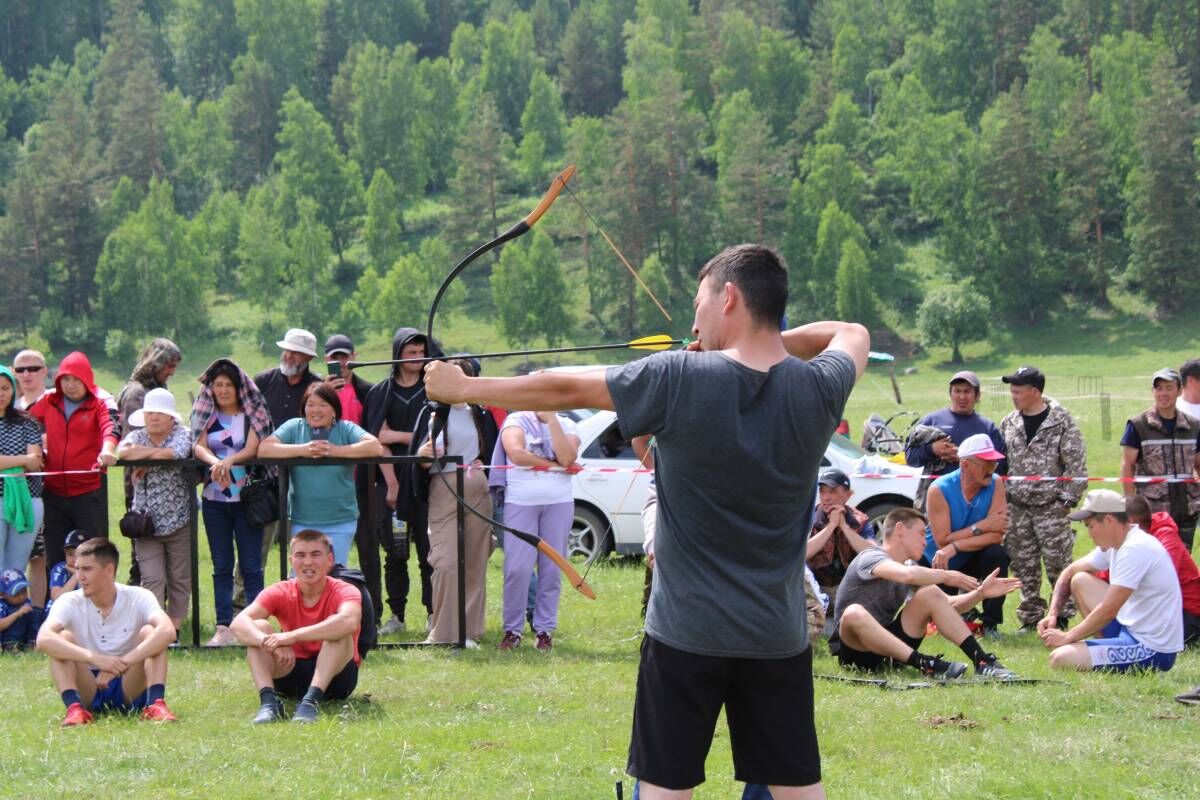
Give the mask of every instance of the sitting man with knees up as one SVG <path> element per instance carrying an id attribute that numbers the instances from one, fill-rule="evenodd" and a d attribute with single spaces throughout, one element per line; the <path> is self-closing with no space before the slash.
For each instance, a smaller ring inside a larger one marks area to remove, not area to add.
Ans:
<path id="1" fill-rule="evenodd" d="M 325 534 L 312 530 L 300 530 L 290 542 L 291 562 L 295 577 L 267 587 L 234 620 L 230 628 L 239 642 L 247 647 L 247 659 L 260 696 L 260 707 L 252 722 L 256 724 L 269 723 L 285 718 L 279 695 L 299 700 L 291 721 L 301 723 L 315 722 L 320 701 L 347 699 L 356 688 L 360 658 L 358 640 L 363 604 L 358 588 L 328 575 L 334 567 L 333 545 Z M 274 616 L 282 631 L 275 631 L 268 618 Z"/>
<path id="2" fill-rule="evenodd" d="M 1071 520 L 1084 522 L 1097 548 L 1068 566 L 1056 581 L 1048 614 L 1038 624 L 1038 632 L 1047 648 L 1051 648 L 1050 666 L 1069 669 L 1127 671 L 1133 669 L 1170 670 L 1183 646 L 1183 621 L 1180 583 L 1168 552 L 1158 540 L 1131 522 L 1127 513 L 1126 498 L 1111 490 L 1100 489 L 1089 492 L 1081 508 L 1068 516 Z M 1056 618 L 1070 596 L 1084 619 L 1075 627 L 1063 632 L 1055 628 Z M 1109 570 L 1109 579 L 1106 583 L 1096 573 Z"/>
<path id="3" fill-rule="evenodd" d="M 52 677 L 67 709 L 63 728 L 93 722 L 92 712 L 119 711 L 128 713 L 140 710 L 142 719 L 157 722 L 176 721 L 164 700 L 167 665 L 167 648 L 176 638 L 175 627 L 148 589 L 117 583 L 115 577 L 119 559 L 118 549 L 106 538 L 92 538 L 79 545 L 75 552 L 75 574 L 80 590 L 59 595 L 38 634 L 37 648 L 49 657 Z"/>
<path id="4" fill-rule="evenodd" d="M 937 624 L 940 633 L 964 652 L 979 676 L 1005 679 L 1014 676 L 993 655 L 984 651 L 959 614 L 984 599 L 1001 598 L 1020 587 L 1019 579 L 1001 577 L 997 568 L 982 581 L 954 570 L 925 568 L 911 563 L 922 555 L 925 543 L 926 516 L 913 509 L 900 508 L 889 512 L 883 524 L 883 544 L 865 549 L 851 561 L 837 594 L 834 633 L 829 646 L 841 665 L 871 670 L 890 665 L 907 665 L 938 679 L 957 678 L 966 673 L 967 665 L 918 652 L 929 622 Z M 955 587 L 965 593 L 948 596 L 939 588 L 939 584 Z"/>

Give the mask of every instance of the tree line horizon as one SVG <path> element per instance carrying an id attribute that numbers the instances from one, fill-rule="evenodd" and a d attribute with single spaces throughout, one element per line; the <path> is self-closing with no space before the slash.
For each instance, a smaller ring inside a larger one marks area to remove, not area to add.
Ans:
<path id="1" fill-rule="evenodd" d="M 401 0 L 63 0 L 8 3 L 0 39 L 0 267 L 10 301 L 0 311 L 0 331 L 49 347 L 89 348 L 127 359 L 148 335 L 193 341 L 212 334 L 211 306 L 240 297 L 262 316 L 250 335 L 269 345 L 283 324 L 359 334 L 422 321 L 440 279 L 457 258 L 521 217 L 564 163 L 579 167 L 572 188 L 586 210 L 564 196 L 533 233 L 490 257 L 453 288 L 443 307 L 493 322 L 511 345 L 630 338 L 664 327 L 662 315 L 605 245 L 592 220 L 602 225 L 675 319 L 673 334 L 687 326 L 696 269 L 723 245 L 752 240 L 778 248 L 790 267 L 790 319 L 849 318 L 953 347 L 986 336 L 989 324 L 1018 329 L 1078 308 L 1108 309 L 1113 289 L 1133 295 L 1161 318 L 1177 314 L 1197 300 L 1200 226 L 1196 101 L 1200 96 L 1200 7 L 1156 0 Z"/>

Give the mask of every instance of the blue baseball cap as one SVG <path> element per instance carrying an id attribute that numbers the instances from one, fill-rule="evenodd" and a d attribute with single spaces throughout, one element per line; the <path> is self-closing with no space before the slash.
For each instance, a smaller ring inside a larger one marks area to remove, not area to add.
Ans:
<path id="1" fill-rule="evenodd" d="M 88 531 L 81 529 L 73 529 L 66 536 L 64 542 L 64 550 L 69 549 L 76 549 L 85 542 L 94 537 Z"/>
<path id="2" fill-rule="evenodd" d="M 25 590 L 30 586 L 24 573 L 18 569 L 7 569 L 0 576 L 0 592 L 10 595 L 14 595 Z"/>

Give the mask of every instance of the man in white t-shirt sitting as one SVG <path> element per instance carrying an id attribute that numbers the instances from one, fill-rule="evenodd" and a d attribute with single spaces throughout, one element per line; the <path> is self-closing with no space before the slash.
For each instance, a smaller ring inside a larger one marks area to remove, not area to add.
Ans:
<path id="1" fill-rule="evenodd" d="M 164 701 L 168 646 L 176 639 L 175 627 L 148 589 L 116 583 L 115 576 L 119 560 L 119 550 L 107 539 L 96 538 L 82 543 L 75 552 L 75 567 L 80 591 L 64 593 L 55 602 L 37 637 L 37 648 L 49 657 L 53 680 L 67 709 L 63 727 L 92 723 L 94 711 L 140 712 L 143 720 L 168 723 L 176 720 Z"/>
<path id="2" fill-rule="evenodd" d="M 1084 670 L 1101 669 L 1123 671 L 1134 669 L 1170 670 L 1183 646 L 1182 601 L 1178 578 L 1166 549 L 1158 540 L 1128 521 L 1124 497 L 1114 491 L 1102 489 L 1089 492 L 1079 510 L 1067 516 L 1072 520 L 1084 522 L 1097 548 L 1065 569 L 1057 580 L 1047 616 L 1038 623 L 1038 632 L 1047 648 L 1053 649 L 1050 660 L 1053 667 Z M 1067 632 L 1056 629 L 1056 619 L 1070 594 L 1084 619 Z M 1095 575 L 1104 570 L 1111 571 L 1108 584 Z"/>

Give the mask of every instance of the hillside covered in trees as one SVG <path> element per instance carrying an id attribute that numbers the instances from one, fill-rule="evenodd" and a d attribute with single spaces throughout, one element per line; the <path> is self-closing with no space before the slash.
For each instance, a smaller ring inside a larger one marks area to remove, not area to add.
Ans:
<path id="1" fill-rule="evenodd" d="M 1010 326 L 1028 325 L 1072 307 L 1106 308 L 1113 287 L 1138 296 L 1164 316 L 1195 306 L 1200 248 L 1195 102 L 1200 96 L 1200 4 L 1164 0 L 214 0 L 4 0 L 0 50 L 0 274 L 8 299 L 0 308 L 0 328 L 22 338 L 125 354 L 150 334 L 192 340 L 209 332 L 211 304 L 236 295 L 262 311 L 261 341 L 272 342 L 282 323 L 359 333 L 420 322 L 436 284 L 457 258 L 522 215 L 564 163 L 579 166 L 574 192 L 675 316 L 677 333 L 687 326 L 696 268 L 723 244 L 752 239 L 780 247 L 792 273 L 791 317 L 840 316 L 898 328 L 919 320 L 928 340 L 956 344 L 978 333 L 981 315 Z M 469 313 L 490 316 L 513 344 L 635 334 L 663 328 L 660 314 L 605 245 L 584 209 L 565 196 L 535 232 L 473 272 L 450 299 Z"/>

